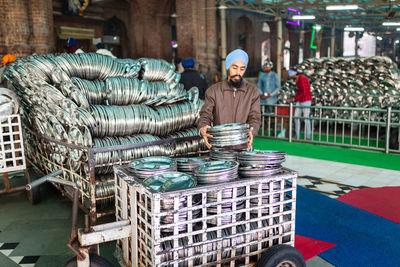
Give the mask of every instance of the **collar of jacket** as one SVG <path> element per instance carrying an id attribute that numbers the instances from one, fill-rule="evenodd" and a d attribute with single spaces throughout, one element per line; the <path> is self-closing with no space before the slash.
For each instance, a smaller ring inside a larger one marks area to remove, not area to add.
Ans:
<path id="1" fill-rule="evenodd" d="M 222 82 L 222 90 L 225 91 L 232 91 L 232 89 L 229 85 L 227 81 L 228 80 L 226 80 Z M 248 84 L 246 80 L 244 79 L 243 79 L 241 87 L 237 88 L 237 92 L 238 91 L 246 92 L 247 84 Z"/>

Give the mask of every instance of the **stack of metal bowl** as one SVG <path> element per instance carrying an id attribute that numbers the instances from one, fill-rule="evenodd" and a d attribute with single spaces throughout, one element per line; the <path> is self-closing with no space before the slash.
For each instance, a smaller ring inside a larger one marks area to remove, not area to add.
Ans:
<path id="1" fill-rule="evenodd" d="M 177 168 L 179 172 L 183 172 L 185 173 L 192 174 L 194 170 L 194 169 L 198 167 L 206 162 L 206 160 L 202 158 L 178 158 L 176 159 L 177 163 Z"/>
<path id="2" fill-rule="evenodd" d="M 282 168 L 281 164 L 285 161 L 285 157 L 286 153 L 277 151 L 243 151 L 238 154 L 237 158 L 239 163 L 240 163 L 239 172 L 241 178 L 250 178 L 263 177 L 275 174 L 281 172 Z"/>
<path id="3" fill-rule="evenodd" d="M 238 160 L 240 164 L 239 173 L 241 178 L 253 178 L 270 176 L 278 173 L 282 171 L 282 167 L 281 165 L 285 160 L 286 153 L 277 151 L 243 151 L 238 154 Z M 259 192 L 258 185 L 251 186 L 251 194 L 254 195 L 262 194 L 271 192 L 270 187 L 274 191 L 281 189 L 281 181 L 272 181 L 269 183 L 264 183 L 261 187 L 261 192 Z M 266 205 L 270 204 L 270 196 L 263 196 L 260 205 Z M 280 193 L 274 193 L 271 198 L 273 203 L 281 201 L 280 197 Z M 250 199 L 251 207 L 258 206 L 259 201 L 257 197 Z M 266 207 L 261 209 L 262 214 L 269 214 L 270 210 Z M 273 213 L 279 212 L 279 206 L 275 206 L 273 209 Z M 253 213 L 257 213 L 257 211 L 253 211 Z"/>
<path id="4" fill-rule="evenodd" d="M 233 181 L 238 179 L 238 170 L 239 164 L 235 161 L 210 161 L 198 167 L 194 171 L 194 175 L 197 179 L 199 185 L 218 184 Z M 208 207 L 207 214 L 212 215 L 217 214 L 217 190 L 207 193 L 207 203 L 215 203 L 215 205 Z M 220 191 L 222 195 L 221 201 L 234 199 L 234 193 L 233 189 L 224 189 Z M 222 213 L 233 212 L 233 204 L 228 202 L 221 205 L 222 209 Z M 231 214 L 226 216 L 221 216 L 221 223 L 223 224 L 232 223 L 232 218 Z M 242 197 L 245 193 L 245 187 L 241 188 L 237 188 L 236 197 Z M 245 204 L 244 200 L 236 203 L 236 210 L 243 209 Z M 217 218 L 215 217 L 207 221 L 210 224 L 217 225 Z M 241 213 L 236 213 L 236 219 L 237 221 L 241 219 L 243 214 Z"/>
<path id="5" fill-rule="evenodd" d="M 201 165 L 194 170 L 194 176 L 197 178 L 198 184 L 202 185 L 211 184 L 217 184 L 232 181 L 238 179 L 238 172 L 239 164 L 235 161 L 211 161 Z"/>
<path id="6" fill-rule="evenodd" d="M 177 170 L 177 164 L 175 160 L 168 157 L 147 157 L 145 158 L 141 158 L 133 161 L 129 163 L 129 167 L 131 171 L 137 178 L 141 179 L 145 179 L 149 177 L 154 175 Z"/>
<path id="7" fill-rule="evenodd" d="M 250 125 L 241 123 L 232 123 L 230 124 L 225 124 L 214 126 L 209 129 L 209 132 L 213 137 L 209 139 L 212 146 L 220 147 L 231 146 L 246 144 L 248 140 L 249 136 L 248 130 Z"/>
<path id="8" fill-rule="evenodd" d="M 197 184 L 195 179 L 191 176 L 187 174 L 178 172 L 164 172 L 159 174 L 148 177 L 143 182 L 157 192 L 163 192 L 193 187 Z M 161 211 L 174 211 L 174 199 L 173 198 L 169 199 L 165 199 L 161 200 Z M 174 220 L 174 214 L 169 214 L 161 217 L 161 224 L 170 224 L 177 223 Z M 186 222 L 188 218 L 188 211 L 178 213 L 178 222 Z M 179 198 L 179 209 L 182 209 L 188 207 L 187 202 L 187 197 L 185 196 Z M 168 228 L 164 228 L 160 231 L 164 234 L 169 233 L 173 233 L 175 227 L 170 227 Z M 201 208 L 192 211 L 192 218 L 197 218 L 201 212 Z M 192 206 L 200 205 L 201 197 L 192 199 Z M 182 232 L 187 230 L 187 224 L 180 224 L 177 231 Z"/>
<path id="9" fill-rule="evenodd" d="M 212 148 L 210 152 L 210 158 L 213 160 L 219 160 L 236 161 L 237 159 L 237 154 L 240 152 L 233 150 L 227 150 Z"/>
<path id="10" fill-rule="evenodd" d="M 376 56 L 368 58 L 362 57 L 346 57 L 312 58 L 305 60 L 300 64 L 295 67 L 299 73 L 304 74 L 309 79 L 314 105 L 348 107 L 379 108 L 383 109 L 390 106 L 393 109 L 399 109 L 400 105 L 400 88 L 399 71 L 395 63 L 389 57 Z M 297 89 L 295 82 L 289 81 L 282 86 L 279 103 L 289 103 L 296 93 Z M 339 112 L 344 119 L 354 116 L 354 112 L 348 112 L 332 110 L 325 110 L 323 116 L 334 117 Z M 366 120 L 371 120 L 371 114 L 366 111 L 359 111 L 355 114 L 361 119 Z M 377 113 L 374 119 L 383 121 L 386 117 L 382 114 Z M 391 121 L 399 122 L 399 117 L 396 113 Z"/>

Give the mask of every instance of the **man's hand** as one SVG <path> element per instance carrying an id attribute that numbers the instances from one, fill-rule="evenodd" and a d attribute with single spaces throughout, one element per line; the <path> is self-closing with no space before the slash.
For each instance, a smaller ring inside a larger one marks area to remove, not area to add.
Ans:
<path id="1" fill-rule="evenodd" d="M 267 99 L 271 96 L 268 92 L 266 95 L 264 94 L 261 95 L 262 100 L 263 99 Z"/>
<path id="2" fill-rule="evenodd" d="M 249 141 L 247 143 L 247 149 L 245 150 L 249 151 L 252 151 L 253 143 L 253 135 L 252 130 L 253 132 L 253 127 L 251 127 L 248 132 L 249 134 Z"/>
<path id="3" fill-rule="evenodd" d="M 200 130 L 200 134 L 203 138 L 208 149 L 209 149 L 213 146 L 208 142 L 208 138 L 212 138 L 213 136 L 208 133 L 207 132 L 210 127 L 211 129 L 211 126 L 207 125 L 203 127 Z"/>

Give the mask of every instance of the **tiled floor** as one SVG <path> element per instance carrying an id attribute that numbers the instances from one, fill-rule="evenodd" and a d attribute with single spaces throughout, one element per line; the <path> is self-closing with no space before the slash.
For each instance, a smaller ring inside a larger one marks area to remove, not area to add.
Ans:
<path id="1" fill-rule="evenodd" d="M 40 205 L 31 206 L 26 200 L 23 192 L 6 195 L 0 195 L 0 266 L 22 266 L 26 267 L 61 266 L 73 255 L 65 245 L 69 234 L 71 214 L 71 203 L 57 194 L 47 196 Z M 330 197 L 335 198 L 352 190 L 365 187 L 400 186 L 400 171 L 396 171 L 328 161 L 292 156 L 288 156 L 284 166 L 299 172 L 298 184 L 320 192 Z M 307 262 L 307 267 L 329 267 L 334 266 L 317 256 Z M 113 245 L 104 248 L 105 254 L 112 255 Z M 46 217 L 39 215 L 47 213 Z M 29 217 L 29 220 L 20 219 Z M 81 219 L 78 224 L 82 225 Z M 80 219 L 84 216 L 79 215 Z"/>
<path id="2" fill-rule="evenodd" d="M 335 198 L 352 190 L 367 187 L 400 186 L 400 171 L 396 171 L 350 164 L 340 163 L 331 161 L 314 159 L 294 156 L 287 156 L 284 167 L 297 171 L 299 174 L 298 184 L 311 189 L 317 191 L 330 197 Z M 307 267 L 330 267 L 334 266 L 319 257 L 315 257 L 307 262 Z"/>

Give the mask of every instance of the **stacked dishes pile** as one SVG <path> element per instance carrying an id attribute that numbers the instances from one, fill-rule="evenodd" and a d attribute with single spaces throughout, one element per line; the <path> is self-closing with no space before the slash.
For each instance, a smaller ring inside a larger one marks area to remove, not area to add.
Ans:
<path id="1" fill-rule="evenodd" d="M 238 154 L 237 158 L 240 164 L 239 173 L 241 178 L 250 178 L 263 177 L 274 174 L 279 173 L 282 169 L 281 165 L 285 160 L 286 152 L 270 151 L 243 151 Z"/>
<path id="2" fill-rule="evenodd" d="M 224 183 L 238 179 L 238 170 L 239 164 L 235 161 L 212 161 L 204 164 L 198 167 L 194 171 L 194 175 L 197 179 L 199 185 L 216 184 Z M 230 200 L 234 199 L 234 194 L 233 189 L 225 189 L 221 191 L 222 195 L 222 201 L 226 200 Z M 212 191 L 207 194 L 207 203 L 213 203 L 217 202 L 217 191 Z M 222 213 L 230 212 L 233 211 L 232 203 L 226 203 L 221 205 L 222 207 Z M 232 223 L 232 215 L 221 216 L 221 224 Z M 212 215 L 217 214 L 217 204 L 213 206 L 211 206 L 207 209 L 207 214 Z M 236 197 L 244 196 L 245 192 L 245 188 L 238 188 L 236 193 Z M 246 203 L 243 201 L 239 201 L 241 202 L 236 203 L 236 210 L 242 209 Z M 217 218 L 214 218 L 207 221 L 209 223 L 214 225 L 217 224 Z M 243 214 L 241 213 L 236 213 L 236 220 L 240 220 Z"/>
<path id="3" fill-rule="evenodd" d="M 166 146 L 151 145 L 153 146 L 141 147 L 133 149 L 124 150 L 119 153 L 116 151 L 104 152 L 95 154 L 95 161 L 96 165 L 112 162 L 117 162 L 121 159 L 123 161 L 129 161 L 135 159 L 152 156 L 166 156 L 172 154 L 171 147 Z M 109 137 L 101 139 L 96 137 L 94 140 L 94 147 L 104 147 L 137 143 L 150 142 L 161 140 L 161 139 L 155 136 L 142 134 L 130 137 Z M 113 165 L 96 168 L 96 174 L 107 174 L 112 172 Z M 84 169 L 85 173 L 89 173 L 88 170 Z"/>
<path id="4" fill-rule="evenodd" d="M 173 151 L 174 151 L 175 155 L 187 155 L 191 153 L 208 150 L 207 149 L 206 145 L 205 147 L 204 139 L 199 139 L 185 141 L 175 142 L 171 145 Z M 169 135 L 165 138 L 178 138 L 189 137 L 198 135 L 198 131 L 194 126 L 193 128 L 189 128 Z"/>
<path id="5" fill-rule="evenodd" d="M 212 127 L 209 129 L 209 133 L 214 137 L 209 138 L 211 146 L 221 147 L 239 145 L 247 143 L 249 136 L 248 132 L 249 128 L 249 124 L 235 123 L 230 124 L 224 124 Z"/>
<path id="6" fill-rule="evenodd" d="M 157 192 L 163 192 L 193 187 L 197 184 L 195 179 L 191 176 L 187 174 L 178 172 L 163 172 L 163 173 L 151 176 L 145 179 L 143 182 Z M 161 201 L 161 211 L 174 211 L 174 199 L 165 199 Z M 161 224 L 174 224 L 174 215 L 172 214 L 161 217 Z M 186 222 L 188 218 L 188 212 L 180 212 L 178 215 L 178 222 Z M 187 196 L 179 198 L 179 209 L 187 208 Z M 164 234 L 173 233 L 174 229 L 173 226 L 169 228 L 164 228 L 160 231 Z M 201 208 L 192 211 L 192 218 L 197 218 L 201 212 Z M 185 224 L 181 224 L 177 227 L 179 232 L 186 231 L 188 226 Z M 195 206 L 199 204 L 202 198 L 193 198 L 192 206 Z"/>
<path id="7" fill-rule="evenodd" d="M 273 175 L 281 172 L 282 168 L 281 164 L 285 161 L 286 152 L 270 151 L 253 151 L 251 152 L 245 151 L 238 153 L 238 160 L 240 164 L 239 173 L 241 178 L 252 178 L 263 177 Z M 263 184 L 260 193 L 270 193 L 270 186 L 275 191 L 281 189 L 281 181 L 271 181 L 272 182 Z M 280 193 L 274 193 L 271 197 L 272 201 L 271 203 L 275 203 L 280 201 Z M 263 197 L 260 205 L 270 204 L 270 200 L 270 196 L 266 195 L 268 196 Z M 251 187 L 251 195 L 257 195 L 259 194 L 257 185 Z M 259 202 L 257 197 L 250 200 L 252 206 L 257 206 Z M 269 214 L 269 207 L 261 209 L 262 214 Z M 273 209 L 273 213 L 279 212 L 279 206 L 275 206 Z"/>
<path id="8" fill-rule="evenodd" d="M 95 191 L 96 198 L 101 198 L 105 197 L 104 199 L 100 199 L 96 204 L 98 209 L 99 208 L 104 208 L 114 204 L 114 199 L 112 198 L 107 198 L 108 196 L 113 194 L 115 193 L 114 186 L 114 181 L 112 180 L 113 181 L 109 181 L 96 184 Z"/>
<path id="9" fill-rule="evenodd" d="M 348 107 L 379 108 L 386 108 L 390 106 L 393 109 L 400 109 L 400 73 L 395 63 L 389 57 L 375 56 L 367 58 L 359 57 L 313 58 L 305 60 L 300 64 L 295 67 L 299 73 L 307 76 L 310 82 L 314 105 Z M 287 81 L 281 90 L 283 94 L 280 100 L 281 103 L 289 103 L 291 98 L 293 98 L 297 91 L 296 84 L 292 81 Z M 372 114 L 372 119 L 382 121 L 386 118 L 382 115 L 376 112 Z M 369 115 L 368 112 L 362 112 L 356 114 L 362 119 L 368 119 Z M 326 116 L 331 118 L 335 116 L 335 110 L 327 111 Z M 345 112 L 343 118 L 350 118 L 351 112 Z M 398 122 L 400 117 L 396 113 L 394 120 Z"/>
<path id="10" fill-rule="evenodd" d="M 153 59 L 116 59 L 100 54 L 84 53 L 86 54 L 69 54 L 55 55 L 49 54 L 29 56 L 8 64 L 2 75 L 8 80 L 9 87 L 14 90 L 19 98 L 24 114 L 24 123 L 42 135 L 64 142 L 88 148 L 93 147 L 97 148 L 162 140 L 174 135 L 183 136 L 199 136 L 193 129 L 203 102 L 198 100 L 198 90 L 186 91 L 179 82 L 180 74 L 176 73 L 174 65 L 163 60 Z M 195 140 L 182 142 L 121 151 L 121 154 L 113 151 L 95 154 L 95 163 L 102 166 L 95 167 L 95 175 L 104 175 L 112 172 L 112 165 L 121 161 L 129 161 L 140 157 L 174 155 L 180 153 L 200 151 L 204 145 L 202 141 Z M 56 163 L 79 174 L 88 175 L 88 156 L 85 148 L 74 149 L 57 144 L 51 146 L 51 151 L 35 151 L 39 148 L 25 149 L 33 153 L 27 157 L 35 159 L 37 153 L 46 153 Z M 47 163 L 37 162 L 44 169 L 48 168 Z M 6 109 L 18 110 L 17 105 Z M 0 110 L 3 105 L 0 98 Z"/>
<path id="11" fill-rule="evenodd" d="M 213 160 L 219 160 L 236 161 L 237 159 L 237 154 L 240 152 L 233 150 L 225 150 L 212 148 L 210 152 L 210 158 Z"/>
<path id="12" fill-rule="evenodd" d="M 183 172 L 185 173 L 192 174 L 194 170 L 194 169 L 198 167 L 206 162 L 206 160 L 201 158 L 178 158 L 176 159 L 177 163 L 177 167 L 179 172 Z"/>
<path id="13" fill-rule="evenodd" d="M 0 116 L 7 116 L 15 114 L 17 114 L 19 110 L 19 103 L 18 98 L 14 92 L 8 89 L 4 88 L 0 88 Z"/>
<path id="14" fill-rule="evenodd" d="M 131 171 L 136 177 L 141 179 L 145 179 L 151 176 L 168 172 L 175 171 L 177 170 L 177 164 L 175 160 L 168 157 L 148 157 L 144 158 L 140 158 L 129 163 L 129 167 Z"/>

